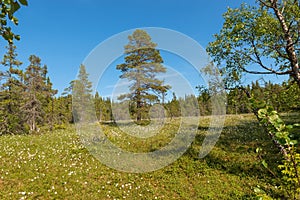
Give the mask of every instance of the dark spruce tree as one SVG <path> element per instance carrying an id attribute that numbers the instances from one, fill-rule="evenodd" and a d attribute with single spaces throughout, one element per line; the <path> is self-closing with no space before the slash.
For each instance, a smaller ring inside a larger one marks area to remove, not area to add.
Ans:
<path id="1" fill-rule="evenodd" d="M 23 100 L 21 94 L 23 90 L 22 77 L 22 71 L 18 68 L 22 63 L 17 60 L 17 55 L 15 51 L 16 47 L 12 44 L 8 45 L 6 54 L 5 54 L 1 63 L 0 82 L 1 83 L 0 90 L 0 135 L 5 134 L 17 134 L 24 133 L 24 127 L 23 114 L 20 106 Z"/>
<path id="2" fill-rule="evenodd" d="M 131 83 L 130 87 L 130 91 L 128 94 L 122 95 L 119 98 L 120 100 L 129 99 L 133 105 L 135 112 L 137 122 L 141 121 L 150 104 L 154 102 L 159 102 L 160 100 L 159 96 L 164 97 L 165 94 L 170 87 L 165 85 L 163 81 L 158 79 L 156 76 L 159 73 L 166 73 L 166 68 L 162 64 L 163 60 L 160 54 L 159 50 L 154 48 L 158 45 L 150 40 L 151 38 L 146 31 L 137 29 L 134 33 L 128 37 L 129 43 L 125 47 L 125 62 L 115 67 L 123 73 L 119 78 L 126 79 Z"/>
<path id="3" fill-rule="evenodd" d="M 24 82 L 25 88 L 23 93 L 24 103 L 22 107 L 23 111 L 25 114 L 24 118 L 29 127 L 29 133 L 39 132 L 40 127 L 44 125 L 47 116 L 45 112 L 47 107 L 49 103 L 49 98 L 53 97 L 54 90 L 52 90 L 51 86 L 50 81 L 47 76 L 47 66 L 42 67 L 40 58 L 34 55 L 29 56 L 30 65 L 26 69 L 24 75 Z"/>
<path id="4" fill-rule="evenodd" d="M 74 121 L 77 122 L 88 122 L 92 119 L 92 115 L 96 113 L 92 113 L 94 109 L 92 92 L 92 83 L 89 81 L 88 76 L 89 76 L 84 65 L 80 65 L 79 73 L 76 80 L 72 81 L 70 87 L 72 91 L 72 96 L 73 96 L 72 100 L 73 112 Z"/>
<path id="5" fill-rule="evenodd" d="M 167 103 L 167 108 L 169 113 L 169 117 L 172 119 L 173 117 L 177 117 L 181 116 L 180 104 L 175 93 L 173 91 L 173 97 L 171 101 Z"/>
<path id="6" fill-rule="evenodd" d="M 58 91 L 53 89 L 52 88 L 52 82 L 50 81 L 50 77 L 47 77 L 46 82 L 46 86 L 45 91 L 47 91 L 46 94 L 45 104 L 43 107 L 46 114 L 45 117 L 45 121 L 48 125 L 51 131 L 52 129 L 53 131 L 55 123 L 56 124 L 58 124 L 60 123 L 57 119 L 57 117 L 55 111 L 55 102 L 56 100 L 55 95 L 56 95 Z M 47 74 L 47 71 L 46 72 Z"/>

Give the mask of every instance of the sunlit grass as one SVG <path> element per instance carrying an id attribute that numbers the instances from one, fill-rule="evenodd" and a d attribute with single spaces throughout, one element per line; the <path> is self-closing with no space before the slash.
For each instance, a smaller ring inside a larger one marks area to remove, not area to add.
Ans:
<path id="1" fill-rule="evenodd" d="M 59 130 L 38 135 L 4 136 L 0 137 L 0 199 L 244 199 L 255 198 L 254 187 L 259 185 L 267 191 L 274 191 L 273 176 L 260 165 L 255 149 L 260 146 L 267 151 L 271 150 L 272 154 L 265 155 L 267 159 L 276 162 L 277 151 L 258 125 L 253 115 L 239 115 L 237 116 L 228 116 L 221 136 L 215 147 L 209 155 L 202 160 L 197 157 L 210 122 L 209 117 L 201 117 L 196 140 L 185 154 L 173 164 L 155 172 L 138 174 L 120 172 L 109 168 L 102 164 L 90 154 L 80 142 L 74 127 L 69 127 L 65 130 Z M 173 120 L 162 129 L 159 134 L 145 141 L 141 139 L 135 139 L 119 130 L 117 126 L 106 124 L 101 124 L 109 139 L 126 150 L 146 152 L 158 149 L 167 144 L 173 136 L 178 126 L 177 121 Z M 111 134 L 113 130 L 117 134 Z"/>

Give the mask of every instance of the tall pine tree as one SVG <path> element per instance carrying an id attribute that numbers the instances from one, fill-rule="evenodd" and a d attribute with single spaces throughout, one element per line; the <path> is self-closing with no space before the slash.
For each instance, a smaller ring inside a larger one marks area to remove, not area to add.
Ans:
<path id="1" fill-rule="evenodd" d="M 150 37 L 146 31 L 142 30 L 135 30 L 133 34 L 128 37 L 129 43 L 125 47 L 125 63 L 117 65 L 117 69 L 122 72 L 121 78 L 126 79 L 132 83 L 130 87 L 130 93 L 120 96 L 120 99 L 130 99 L 134 103 L 136 110 L 136 120 L 141 121 L 143 112 L 144 112 L 151 102 L 158 102 L 159 100 L 158 94 L 164 95 L 169 87 L 164 85 L 162 80 L 160 80 L 155 76 L 159 73 L 166 73 L 166 68 L 160 63 L 163 63 L 163 60 L 160 54 L 159 50 L 154 48 L 158 45 L 152 42 Z"/>

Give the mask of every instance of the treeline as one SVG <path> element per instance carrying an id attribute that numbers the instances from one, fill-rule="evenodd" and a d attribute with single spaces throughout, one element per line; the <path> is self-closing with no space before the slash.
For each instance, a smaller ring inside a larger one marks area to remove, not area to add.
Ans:
<path id="1" fill-rule="evenodd" d="M 48 75 L 47 66 L 42 64 L 41 59 L 34 55 L 30 55 L 29 60 L 30 64 L 23 70 L 20 69 L 22 62 L 17 59 L 16 47 L 12 44 L 7 47 L 7 51 L 1 62 L 0 83 L 0 135 L 5 134 L 18 134 L 39 132 L 41 128 L 46 127 L 53 129 L 56 124 L 62 124 L 69 121 L 71 110 L 71 97 L 55 97 L 57 90 L 52 89 L 52 84 Z"/>
<path id="2" fill-rule="evenodd" d="M 295 112 L 300 111 L 300 90 L 296 82 L 290 81 L 283 82 L 282 84 L 274 84 L 271 82 L 265 82 L 263 85 L 256 81 L 242 88 L 239 87 L 230 89 L 227 90 L 226 113 L 229 114 L 240 114 L 253 113 L 253 112 L 249 97 L 248 98 L 247 93 L 249 93 L 253 99 L 259 99 L 275 109 L 276 111 L 281 112 Z M 165 106 L 169 112 L 169 116 L 173 116 L 177 117 L 181 115 L 180 107 L 184 107 L 187 113 L 195 113 L 194 106 L 189 106 L 194 103 L 193 99 L 197 98 L 198 107 L 201 115 L 212 115 L 212 96 L 210 90 L 203 86 L 197 86 L 198 92 L 197 97 L 189 96 L 184 97 L 186 98 L 177 98 L 173 93 L 173 99 L 165 104 Z"/>
<path id="3" fill-rule="evenodd" d="M 20 134 L 35 133 L 59 128 L 63 128 L 68 124 L 80 120 L 78 113 L 80 109 L 87 109 L 89 105 L 85 105 L 87 99 L 94 104 L 90 114 L 95 115 L 99 121 L 113 121 L 117 120 L 128 119 L 128 111 L 131 119 L 136 119 L 136 105 L 131 101 L 114 102 L 109 98 L 104 98 L 100 96 L 98 92 L 93 95 L 91 90 L 92 86 L 88 79 L 88 75 L 83 65 L 81 65 L 78 78 L 70 83 L 70 86 L 59 96 L 57 96 L 57 90 L 53 89 L 51 81 L 48 75 L 47 66 L 42 64 L 41 60 L 38 56 L 32 55 L 28 58 L 30 63 L 24 70 L 20 69 L 22 62 L 17 59 L 16 48 L 14 45 L 9 45 L 1 63 L 0 82 L 0 135 L 7 134 Z M 268 82 L 261 86 L 257 81 L 247 86 L 243 90 L 236 88 L 228 91 L 226 109 L 228 114 L 252 113 L 248 97 L 245 92 L 246 89 L 254 98 L 263 100 L 280 112 L 296 111 L 300 110 L 300 93 L 299 88 L 295 83 L 289 82 L 284 82 L 281 84 L 275 84 Z M 150 102 L 144 105 L 142 111 L 142 119 L 150 119 L 149 112 L 153 105 L 158 103 L 164 107 L 165 112 L 161 115 L 161 108 L 154 112 L 158 113 L 157 117 L 163 116 L 172 118 L 183 116 L 185 112 L 190 116 L 197 116 L 197 110 L 194 109 L 198 107 L 201 115 L 210 115 L 212 111 L 211 96 L 210 91 L 206 88 L 202 86 L 197 87 L 199 92 L 197 96 L 192 95 L 188 95 L 184 97 L 177 97 L 174 92 L 171 101 L 163 102 Z M 79 102 L 71 96 L 75 93 L 85 94 Z"/>
<path id="4" fill-rule="evenodd" d="M 295 81 L 286 81 L 281 84 L 274 84 L 270 81 L 265 83 L 262 86 L 257 80 L 256 82 L 252 82 L 252 84 L 247 86 L 243 89 L 235 88 L 229 91 L 227 98 L 227 114 L 233 114 L 250 113 L 252 112 L 250 103 L 245 91 L 249 92 L 254 99 L 258 99 L 270 106 L 272 106 L 276 111 L 281 112 L 296 112 L 300 110 L 300 89 Z"/>
<path id="5" fill-rule="evenodd" d="M 257 81 L 241 89 L 235 88 L 227 91 L 226 111 L 227 114 L 234 114 L 253 113 L 249 99 L 246 93 L 247 92 L 251 94 L 252 98 L 262 100 L 279 112 L 300 111 L 300 90 L 296 83 L 290 81 L 284 82 L 281 84 L 274 84 L 270 82 L 266 82 L 263 86 Z M 149 120 L 152 112 L 152 117 L 167 117 L 172 118 L 184 116 L 199 116 L 199 112 L 201 116 L 212 114 L 212 96 L 210 90 L 209 90 L 203 86 L 198 86 L 198 95 L 187 95 L 183 97 L 177 97 L 175 93 L 172 94 L 172 99 L 165 102 L 158 101 L 148 102 L 144 104 L 141 114 L 142 120 Z M 96 114 L 97 119 L 100 121 L 106 121 L 127 120 L 129 119 L 136 120 L 136 106 L 134 101 L 124 100 L 126 101 L 113 101 L 109 98 L 104 98 L 100 96 L 98 92 L 94 95 L 90 95 L 94 104 L 94 106 L 91 111 L 91 115 Z M 88 75 L 84 69 L 83 65 L 78 77 L 84 77 L 85 81 L 75 80 L 81 82 L 85 82 Z M 85 100 L 79 103 L 80 107 L 87 109 L 89 105 L 85 105 Z M 163 106 L 164 113 L 158 108 L 154 109 L 156 104 Z M 87 91 L 90 91 L 91 85 L 87 87 Z M 82 91 L 79 93 L 87 93 Z M 72 114 L 76 116 L 76 112 Z M 74 100 L 73 103 L 77 103 Z"/>

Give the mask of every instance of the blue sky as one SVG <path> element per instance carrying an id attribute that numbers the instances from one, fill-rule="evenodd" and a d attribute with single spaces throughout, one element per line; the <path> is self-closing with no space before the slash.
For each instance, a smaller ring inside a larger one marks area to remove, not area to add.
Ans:
<path id="1" fill-rule="evenodd" d="M 12 28 L 15 32 L 21 35 L 21 41 L 16 42 L 19 59 L 24 62 L 23 68 L 28 66 L 28 57 L 32 54 L 39 56 L 44 64 L 48 65 L 49 75 L 56 89 L 61 93 L 68 85 L 71 80 L 75 79 L 79 66 L 96 46 L 108 38 L 114 35 L 127 30 L 143 27 L 159 27 L 166 28 L 181 32 L 192 38 L 205 48 L 209 42 L 213 40 L 213 34 L 218 33 L 222 25 L 223 20 L 222 15 L 227 9 L 227 7 L 237 7 L 243 2 L 253 4 L 254 0 L 241 1 L 235 0 L 156 0 L 149 1 L 142 0 L 46 0 L 29 0 L 29 6 L 25 7 L 18 11 L 17 15 L 20 25 Z M 103 88 L 115 83 L 116 82 L 105 82 Z M 118 76 L 118 73 L 112 70 L 110 75 Z M 1 40 L 0 45 L 2 46 L 6 44 Z M 190 84 L 196 84 L 196 81 Z"/>

